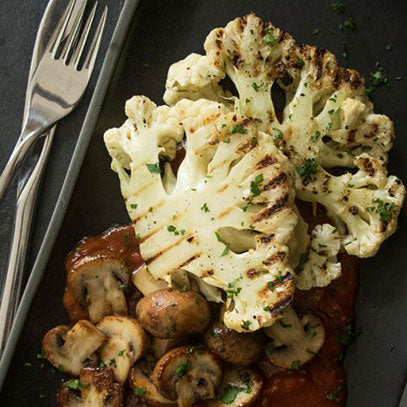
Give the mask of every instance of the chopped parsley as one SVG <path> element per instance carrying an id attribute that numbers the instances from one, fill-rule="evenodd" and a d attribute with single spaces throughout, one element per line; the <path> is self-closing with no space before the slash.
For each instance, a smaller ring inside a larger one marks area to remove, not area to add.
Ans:
<path id="1" fill-rule="evenodd" d="M 336 391 L 331 392 L 327 392 L 326 394 L 326 398 L 329 400 L 335 401 L 338 402 L 340 401 L 338 397 L 337 398 L 337 394 L 341 389 L 341 385 L 338 385 L 335 390 Z"/>
<path id="2" fill-rule="evenodd" d="M 331 6 L 337 13 L 338 14 L 342 14 L 344 12 L 345 8 L 344 3 L 342 2 L 337 1 L 332 3 L 331 2 Z"/>
<path id="3" fill-rule="evenodd" d="M 359 334 L 360 332 L 354 329 L 353 325 L 350 323 L 345 326 L 345 329 L 343 335 L 338 338 L 339 342 L 343 345 L 345 346 L 349 346 L 356 338 Z"/>
<path id="4" fill-rule="evenodd" d="M 366 93 L 369 97 L 371 93 L 380 86 L 382 85 L 388 87 L 390 86 L 389 82 L 385 74 L 383 69 L 377 61 L 376 66 L 376 71 L 372 72 L 369 73 L 369 85 L 366 89 Z"/>
<path id="5" fill-rule="evenodd" d="M 251 321 L 245 320 L 247 321 L 243 321 L 242 327 L 245 329 L 248 329 L 251 324 Z"/>
<path id="6" fill-rule="evenodd" d="M 311 140 L 312 142 L 316 142 L 320 137 L 321 135 L 319 131 L 315 131 L 317 132 L 312 136 L 311 135 Z"/>
<path id="7" fill-rule="evenodd" d="M 259 84 L 258 86 L 256 82 L 253 82 L 252 85 L 253 88 L 257 93 L 260 88 Z"/>
<path id="8" fill-rule="evenodd" d="M 240 392 L 240 388 L 237 387 L 232 385 L 227 385 L 224 389 L 224 390 L 220 398 L 221 403 L 226 404 L 230 404 L 234 402 L 236 398 L 238 393 Z"/>
<path id="9" fill-rule="evenodd" d="M 139 205 L 135 204 L 130 204 L 130 208 L 133 209 L 137 209 L 137 206 Z"/>
<path id="10" fill-rule="evenodd" d="M 178 290 L 182 293 L 187 291 L 187 286 L 185 285 L 184 285 Z M 175 306 L 177 305 L 175 304 L 174 304 Z"/>
<path id="11" fill-rule="evenodd" d="M 207 203 L 204 203 L 200 209 L 204 212 L 206 213 L 210 212 L 209 207 L 208 209 Z"/>
<path id="12" fill-rule="evenodd" d="M 146 388 L 144 387 L 135 387 L 133 390 L 133 394 L 136 395 L 141 395 L 145 394 L 146 390 Z"/>
<path id="13" fill-rule="evenodd" d="M 283 135 L 282 131 L 276 128 L 272 128 L 273 132 L 274 139 L 276 140 L 284 138 L 283 137 Z"/>
<path id="14" fill-rule="evenodd" d="M 276 36 L 272 34 L 271 30 L 267 30 L 265 36 L 264 34 L 263 41 L 265 42 L 269 45 L 271 46 L 272 45 L 276 42 L 277 38 Z"/>
<path id="15" fill-rule="evenodd" d="M 305 159 L 303 165 L 296 167 L 296 171 L 298 175 L 309 181 L 313 180 L 312 179 L 312 174 L 317 174 L 318 170 L 318 165 L 315 159 Z"/>
<path id="16" fill-rule="evenodd" d="M 176 375 L 179 377 L 181 377 L 185 375 L 190 369 L 192 365 L 190 361 L 188 360 L 185 364 L 181 364 L 176 367 Z"/>
<path id="17" fill-rule="evenodd" d="M 371 213 L 378 213 L 380 217 L 380 221 L 385 222 L 389 222 L 391 218 L 391 212 L 393 208 L 394 204 L 395 203 L 389 202 L 385 203 L 385 202 L 379 199 L 375 199 L 372 204 L 376 204 L 376 206 L 372 206 L 367 208 L 367 211 Z"/>
<path id="18" fill-rule="evenodd" d="M 217 240 L 225 245 L 225 248 L 221 255 L 221 258 L 229 253 L 230 245 L 230 244 L 225 242 L 219 234 L 218 232 L 215 232 L 215 234 L 217 238 Z"/>
<path id="19" fill-rule="evenodd" d="M 171 225 L 170 224 L 167 228 L 167 231 L 171 233 L 174 233 L 174 235 L 178 235 L 177 236 L 181 234 L 183 236 L 185 234 L 185 230 L 183 229 L 177 230 L 175 226 Z"/>
<path id="20" fill-rule="evenodd" d="M 255 177 L 253 181 L 251 181 L 250 188 L 251 194 L 249 197 L 248 201 L 244 206 L 242 211 L 246 211 L 251 204 L 253 200 L 256 196 L 260 195 L 261 191 L 260 188 L 261 184 L 264 180 L 263 174 L 260 174 Z"/>
<path id="21" fill-rule="evenodd" d="M 231 133 L 234 134 L 236 133 L 245 134 L 247 133 L 247 131 L 244 127 L 240 125 L 236 125 L 231 128 Z"/>
<path id="22" fill-rule="evenodd" d="M 229 144 L 231 140 L 230 137 L 223 140 L 223 142 L 227 144 Z"/>
<path id="23" fill-rule="evenodd" d="M 84 389 L 88 386 L 82 382 L 78 379 L 72 379 L 66 382 L 65 381 L 65 385 L 69 388 L 76 390 L 79 388 L 77 387 Z"/>
<path id="24" fill-rule="evenodd" d="M 348 19 L 344 21 L 344 26 L 348 28 L 353 31 L 356 27 L 356 25 L 353 19 L 352 18 L 348 18 Z"/>
<path id="25" fill-rule="evenodd" d="M 161 174 L 161 170 L 159 166 L 159 163 L 155 163 L 157 164 L 146 164 L 147 167 L 150 173 L 156 173 Z"/>
<path id="26" fill-rule="evenodd" d="M 118 355 L 119 357 L 125 355 L 123 354 L 127 351 L 124 349 L 122 350 L 118 353 Z"/>
<path id="27" fill-rule="evenodd" d="M 275 288 L 274 283 L 272 281 L 268 281 L 270 282 L 267 282 L 267 286 L 270 291 L 273 292 Z"/>
<path id="28" fill-rule="evenodd" d="M 251 145 L 253 148 L 258 145 L 258 142 L 256 137 L 252 137 L 251 141 Z"/>

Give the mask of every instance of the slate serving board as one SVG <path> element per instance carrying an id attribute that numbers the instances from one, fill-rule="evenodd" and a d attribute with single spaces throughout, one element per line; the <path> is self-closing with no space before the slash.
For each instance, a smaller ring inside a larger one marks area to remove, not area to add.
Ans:
<path id="1" fill-rule="evenodd" d="M 297 41 L 315 45 L 332 50 L 343 65 L 357 69 L 367 77 L 378 62 L 384 67 L 391 87 L 376 90 L 373 95 L 376 111 L 387 114 L 394 120 L 397 138 L 390 160 L 389 170 L 402 178 L 407 172 L 406 156 L 407 144 L 403 132 L 407 125 L 404 100 L 407 93 L 407 79 L 404 75 L 403 63 L 407 60 L 407 32 L 404 26 L 407 13 L 407 3 L 401 0 L 360 2 L 355 0 L 345 2 L 345 13 L 339 16 L 330 6 L 331 1 L 282 0 L 246 1 L 209 0 L 205 1 L 142 1 L 135 14 L 117 65 L 112 76 L 100 114 L 81 134 L 83 149 L 87 144 L 83 138 L 92 137 L 82 163 L 79 154 L 71 166 L 72 174 L 79 172 L 77 181 L 72 177 L 67 181 L 64 198 L 67 203 L 72 189 L 72 196 L 67 208 L 60 203 L 49 232 L 36 271 L 44 267 L 44 273 L 28 312 L 0 398 L 0 405 L 37 406 L 54 406 L 56 391 L 63 377 L 61 373 L 51 373 L 49 364 L 35 357 L 40 350 L 42 337 L 48 329 L 67 321 L 61 302 L 65 281 L 64 258 L 79 239 L 88 234 L 97 234 L 115 223 L 126 223 L 128 219 L 121 199 L 117 177 L 109 170 L 110 160 L 102 141 L 103 132 L 110 127 L 120 125 L 124 118 L 123 109 L 125 100 L 135 94 L 146 94 L 157 103 L 161 103 L 167 69 L 170 64 L 193 52 L 202 52 L 202 44 L 206 35 L 212 28 L 223 25 L 235 17 L 253 11 L 264 19 L 291 33 Z M 407 302 L 406 287 L 407 252 L 404 248 L 407 236 L 406 227 L 406 209 L 400 216 L 400 230 L 385 243 L 376 257 L 362 262 L 361 282 L 357 302 L 357 326 L 362 332 L 348 351 L 345 362 L 349 385 L 348 407 L 395 407 L 399 405 L 407 373 L 406 321 L 405 314 Z M 345 27 L 341 31 L 338 26 L 351 16 L 357 26 L 353 31 Z M 386 45 L 391 45 L 391 50 L 386 50 Z"/>

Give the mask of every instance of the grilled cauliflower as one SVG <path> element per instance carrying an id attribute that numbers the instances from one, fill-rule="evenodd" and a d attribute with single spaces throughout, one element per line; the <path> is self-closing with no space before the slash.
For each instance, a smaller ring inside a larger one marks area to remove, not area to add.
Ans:
<path id="1" fill-rule="evenodd" d="M 308 290 L 314 287 L 324 287 L 330 284 L 331 281 L 337 279 L 341 274 L 341 263 L 337 261 L 337 257 L 340 247 L 340 239 L 338 230 L 331 225 L 327 224 L 315 226 L 312 232 L 312 236 L 311 245 L 307 261 L 305 263 L 303 269 L 300 273 L 296 282 L 296 287 L 302 290 Z"/>
<path id="2" fill-rule="evenodd" d="M 382 242 L 396 230 L 398 217 L 405 195 L 405 189 L 400 180 L 394 176 L 387 176 L 387 172 L 380 160 L 365 153 L 355 158 L 354 163 L 358 170 L 353 176 L 350 172 L 340 176 L 331 175 L 320 167 L 316 166 L 314 161 L 310 160 L 304 162 L 299 171 L 302 175 L 296 179 L 297 196 L 301 199 L 322 204 L 327 208 L 328 214 L 336 221 L 344 248 L 350 254 L 365 257 L 375 256 Z"/>
<path id="3" fill-rule="evenodd" d="M 234 99 L 237 109 L 246 116 L 257 119 L 260 130 L 269 132 L 281 147 L 297 165 L 303 158 L 314 158 L 322 167 L 349 166 L 353 165 L 353 157 L 367 151 L 385 161 L 394 139 L 393 125 L 389 118 L 383 115 L 374 114 L 372 104 L 365 95 L 364 81 L 359 73 L 339 66 L 335 57 L 329 51 L 306 45 L 300 45 L 287 33 L 260 19 L 252 14 L 231 21 L 223 28 L 214 29 L 208 36 L 204 45 L 206 56 L 191 55 L 170 67 L 166 85 L 164 100 L 169 104 L 191 94 L 194 100 L 200 97 L 218 100 L 224 96 L 217 83 L 227 75 L 236 87 L 239 97 Z M 276 112 L 271 90 L 275 86 L 283 90 L 285 95 L 285 105 L 282 112 Z M 203 63 L 191 63 L 204 60 L 207 71 L 203 71 Z M 282 120 L 277 119 L 277 113 L 282 113 Z"/>
<path id="4" fill-rule="evenodd" d="M 214 29 L 207 38 L 204 45 L 206 55 L 201 57 L 210 69 L 208 74 L 200 96 L 218 100 L 225 96 L 220 92 L 211 97 L 206 90 L 209 86 L 215 93 L 221 79 L 229 77 L 237 89 L 238 97 L 228 97 L 225 103 L 234 102 L 234 110 L 256 121 L 259 129 L 271 135 L 274 142 L 290 159 L 297 168 L 296 183 L 299 198 L 318 202 L 326 207 L 334 215 L 340 214 L 349 230 L 340 229 L 342 242 L 349 253 L 363 257 L 367 257 L 375 254 L 383 240 L 395 230 L 399 211 L 404 195 L 404 186 L 398 185 L 396 197 L 385 197 L 387 189 L 391 187 L 394 177 L 389 177 L 389 184 L 372 185 L 380 190 L 376 192 L 358 189 L 357 195 L 373 196 L 374 202 L 361 202 L 356 197 L 350 206 L 346 200 L 340 201 L 346 192 L 342 180 L 354 178 L 349 172 L 328 188 L 333 195 L 327 196 L 323 182 L 326 174 L 324 168 L 339 167 L 353 167 L 367 153 L 376 167 L 387 162 L 387 154 L 394 142 L 394 129 L 391 120 L 386 116 L 374 113 L 372 104 L 365 94 L 364 80 L 358 72 L 340 67 L 334 55 L 328 51 L 307 45 L 300 45 L 287 33 L 260 19 L 252 14 L 231 21 L 223 28 Z M 187 57 L 184 61 L 172 66 L 169 71 L 164 100 L 169 104 L 193 91 L 194 99 L 198 98 L 198 81 L 191 82 L 200 66 L 185 63 L 192 57 Z M 273 91 L 276 87 L 283 91 L 285 96 L 284 106 L 278 112 L 273 100 Z M 317 182 L 307 186 L 303 186 L 303 176 L 311 171 L 319 174 Z M 380 221 L 379 212 L 387 211 L 387 206 L 393 210 L 391 220 Z M 359 207 L 360 215 L 352 215 L 349 211 L 351 207 Z M 304 192 L 311 188 L 318 190 L 318 197 Z M 368 207 L 378 207 L 371 213 L 365 214 Z M 182 68 L 186 65 L 190 68 L 187 76 Z M 200 77 L 205 76 L 200 69 Z"/>
<path id="5" fill-rule="evenodd" d="M 208 284 L 226 291 L 227 301 L 224 321 L 227 327 L 240 331 L 249 331 L 272 325 L 292 300 L 294 285 L 291 269 L 288 265 L 288 245 L 297 222 L 297 216 L 293 207 L 293 170 L 287 158 L 270 141 L 270 136 L 257 130 L 256 123 L 216 102 L 182 100 L 173 107 L 157 107 L 148 98 L 136 96 L 126 103 L 126 113 L 129 118 L 120 129 L 106 131 L 105 142 L 113 159 L 112 167 L 119 175 L 123 196 L 140 242 L 140 251 L 153 277 L 171 283 L 172 272 L 180 268 L 199 277 Z M 187 153 L 175 176 L 169 162 L 173 158 L 176 146 L 182 139 L 185 131 L 185 139 L 183 144 Z"/>

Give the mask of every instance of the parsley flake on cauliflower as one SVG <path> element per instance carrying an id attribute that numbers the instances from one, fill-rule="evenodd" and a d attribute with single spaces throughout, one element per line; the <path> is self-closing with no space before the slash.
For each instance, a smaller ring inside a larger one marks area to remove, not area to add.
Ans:
<path id="1" fill-rule="evenodd" d="M 330 186 L 330 193 L 324 193 L 326 170 L 333 167 L 354 167 L 364 157 L 378 167 L 385 165 L 394 140 L 393 122 L 386 116 L 374 113 L 372 104 L 367 97 L 363 79 L 358 72 L 341 67 L 332 53 L 314 46 L 297 44 L 289 34 L 263 21 L 252 13 L 229 22 L 224 28 L 215 28 L 208 36 L 204 45 L 206 55 L 193 57 L 204 62 L 208 69 L 204 71 L 201 64 L 190 64 L 191 56 L 170 67 L 164 99 L 169 105 L 193 92 L 193 99 L 201 97 L 224 101 L 230 108 L 256 121 L 259 129 L 271 135 L 274 142 L 289 158 L 297 168 L 296 183 L 299 198 L 323 204 L 343 227 L 339 229 L 342 244 L 348 253 L 363 257 L 374 256 L 383 241 L 396 229 L 397 219 L 404 197 L 404 187 L 400 184 L 393 186 L 394 177 L 389 177 L 387 182 L 366 182 L 371 186 L 366 189 L 358 188 L 352 192 L 352 206 L 341 200 L 346 193 L 342 180 L 349 179 L 352 185 L 352 173 L 345 174 Z M 219 85 L 227 76 L 236 87 L 238 97 L 226 95 Z M 273 91 L 276 87 L 283 91 L 285 98 L 284 104 L 278 112 L 273 99 Z M 317 174 L 315 183 L 305 187 L 303 181 L 310 180 Z M 380 213 L 388 213 L 389 220 L 377 220 Z M 349 207 L 357 207 L 360 215 L 351 215 Z M 387 197 L 389 188 L 397 189 L 397 195 Z M 356 196 L 367 196 L 360 203 Z M 316 193 L 308 193 L 311 186 Z M 385 174 L 384 166 L 379 172 Z M 368 212 L 366 207 L 375 208 Z M 372 188 L 378 189 L 373 194 Z M 210 87 L 212 94 L 207 93 Z"/>
<path id="2" fill-rule="evenodd" d="M 227 327 L 240 331 L 253 331 L 272 324 L 281 316 L 281 312 L 291 304 L 294 288 L 293 274 L 288 264 L 289 252 L 288 246 L 297 222 L 297 217 L 294 206 L 293 168 L 286 157 L 270 141 L 270 136 L 258 130 L 255 121 L 233 112 L 220 103 L 206 100 L 192 101 L 184 99 L 172 107 L 162 106 L 158 107 L 146 97 L 135 96 L 126 103 L 127 120 L 120 129 L 111 129 L 105 133 L 105 142 L 112 159 L 112 167 L 119 175 L 123 196 L 140 242 L 140 251 L 153 277 L 171 283 L 172 273 L 179 269 L 192 273 L 211 286 L 222 289 L 227 295 L 226 310 L 224 320 Z M 177 145 L 181 141 L 187 153 L 175 175 L 169 162 L 175 157 Z"/>
<path id="3" fill-rule="evenodd" d="M 337 255 L 340 249 L 340 237 L 337 229 L 329 224 L 324 224 L 315 226 L 311 234 L 312 236 L 308 258 L 304 265 L 303 269 L 299 274 L 296 283 L 296 287 L 302 290 L 308 290 L 314 287 L 324 287 L 330 284 L 331 281 L 340 277 L 341 273 L 341 263 L 337 261 Z"/>

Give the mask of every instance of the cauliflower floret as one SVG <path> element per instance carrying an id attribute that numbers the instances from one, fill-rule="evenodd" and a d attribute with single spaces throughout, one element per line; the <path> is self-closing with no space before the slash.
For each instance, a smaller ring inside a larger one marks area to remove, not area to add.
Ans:
<path id="1" fill-rule="evenodd" d="M 183 60 L 173 64 L 169 69 L 166 84 L 166 91 L 164 99 L 168 105 L 173 105 L 183 98 L 187 98 L 191 100 L 197 100 L 203 98 L 216 101 L 225 101 L 222 87 L 218 85 L 218 81 L 224 78 L 225 74 L 222 69 L 212 64 L 209 57 L 192 53 Z"/>
<path id="2" fill-rule="evenodd" d="M 335 57 L 329 51 L 306 45 L 298 45 L 289 34 L 260 19 L 252 14 L 231 21 L 223 28 L 214 29 L 208 36 L 204 45 L 206 55 L 199 57 L 204 59 L 207 75 L 202 70 L 203 63 L 194 65 L 189 62 L 199 58 L 196 53 L 170 68 L 164 99 L 169 105 L 191 93 L 193 100 L 202 97 L 217 100 L 224 95 L 216 92 L 218 82 L 227 75 L 236 87 L 239 97 L 235 99 L 236 109 L 242 114 L 257 119 L 259 129 L 273 135 L 278 145 L 297 165 L 305 158 L 314 158 L 322 167 L 353 166 L 353 157 L 367 151 L 387 162 L 387 152 L 391 149 L 394 137 L 393 125 L 389 118 L 383 115 L 374 114 L 372 104 L 365 95 L 364 81 L 359 73 L 339 66 Z M 277 117 L 271 90 L 275 85 L 285 92 L 285 104 L 280 121 Z M 189 71 L 177 69 L 179 64 L 188 66 Z M 207 93 L 208 87 L 217 94 Z M 203 78 L 199 81 L 193 80 L 196 76 Z"/>
<path id="3" fill-rule="evenodd" d="M 227 326 L 238 331 L 253 331 L 273 324 L 281 315 L 281 311 L 291 304 L 294 287 L 293 275 L 288 263 L 289 254 L 288 245 L 297 222 L 293 199 L 293 168 L 286 157 L 269 140 L 271 136 L 258 131 L 254 121 L 231 111 L 222 104 L 201 99 L 193 102 L 184 98 L 173 107 L 157 107 L 145 98 L 135 97 L 127 103 L 126 110 L 130 117 L 121 128 L 108 131 L 105 136 L 106 145 L 113 158 L 112 168 L 119 174 L 123 196 L 140 242 L 140 251 L 153 278 L 170 282 L 174 270 L 180 269 L 190 272 L 210 285 L 225 290 L 227 297 L 224 321 Z M 182 140 L 184 134 L 185 157 L 178 170 L 177 175 L 173 174 L 169 163 L 162 164 L 176 143 Z M 171 172 L 171 188 L 164 184 L 167 172 Z"/>
<path id="4" fill-rule="evenodd" d="M 336 221 L 341 237 L 341 241 L 346 251 L 350 254 L 365 257 L 375 256 L 382 242 L 397 229 L 397 219 L 406 193 L 405 188 L 399 179 L 394 176 L 388 176 L 385 168 L 379 159 L 364 153 L 354 159 L 354 165 L 359 169 L 355 174 L 347 173 L 340 176 L 333 176 L 317 165 L 314 160 L 305 160 L 304 164 L 297 168 L 296 188 L 298 198 L 308 201 L 320 203 L 327 208 L 328 214 Z"/>
<path id="5" fill-rule="evenodd" d="M 300 273 L 296 282 L 296 287 L 302 290 L 308 290 L 314 287 L 324 287 L 330 284 L 331 281 L 340 277 L 341 273 L 341 263 L 337 261 L 337 255 L 340 249 L 340 238 L 338 229 L 329 224 L 318 225 L 313 229 L 310 249 L 307 261 L 305 263 L 303 269 Z"/>

